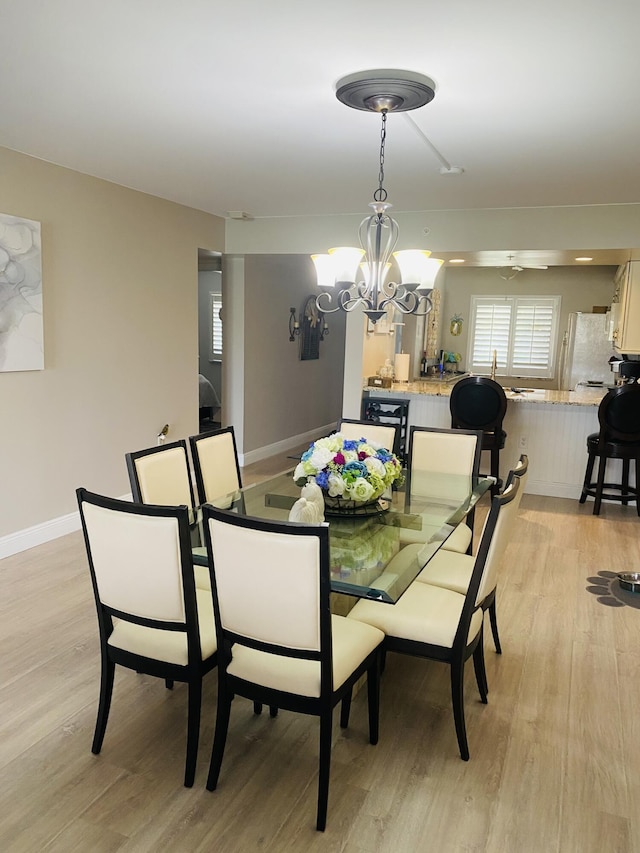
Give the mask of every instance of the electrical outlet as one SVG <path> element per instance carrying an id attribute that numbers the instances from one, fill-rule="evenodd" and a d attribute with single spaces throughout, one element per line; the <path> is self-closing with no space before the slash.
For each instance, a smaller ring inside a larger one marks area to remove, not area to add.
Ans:
<path id="1" fill-rule="evenodd" d="M 521 435 L 519 439 L 519 449 L 523 451 L 527 450 L 528 446 L 528 440 L 527 436 L 523 435 Z"/>

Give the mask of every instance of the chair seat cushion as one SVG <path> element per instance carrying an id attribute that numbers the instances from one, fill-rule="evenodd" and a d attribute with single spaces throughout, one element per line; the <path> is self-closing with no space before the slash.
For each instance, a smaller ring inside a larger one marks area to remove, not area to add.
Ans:
<path id="1" fill-rule="evenodd" d="M 188 662 L 187 640 L 186 633 L 146 627 L 119 619 L 114 619 L 114 629 L 108 641 L 108 645 L 141 656 L 178 665 L 186 666 Z M 196 598 L 200 636 L 202 660 L 206 660 L 216 652 L 217 648 L 213 610 L 213 603 L 211 593 L 204 590 L 196 589 Z"/>
<path id="2" fill-rule="evenodd" d="M 194 565 L 193 568 L 196 588 L 202 590 L 211 592 L 211 580 L 208 566 Z"/>
<path id="3" fill-rule="evenodd" d="M 466 594 L 473 570 L 475 558 L 469 555 L 456 552 L 440 550 L 429 562 L 416 578 L 417 582 L 430 584 L 452 590 L 461 594 Z"/>
<path id="4" fill-rule="evenodd" d="M 471 543 L 473 535 L 473 531 L 466 523 L 461 522 L 454 530 L 444 543 L 441 549 L 466 554 L 468 548 Z"/>
<path id="5" fill-rule="evenodd" d="M 385 635 L 448 648 L 452 648 L 466 596 L 451 590 L 414 581 L 395 605 L 385 603 L 362 600 L 358 602 L 349 614 L 347 619 L 360 621 L 376 627 L 384 631 Z M 468 642 L 472 641 L 481 630 L 483 618 L 482 610 L 478 609 L 473 614 L 468 635 Z"/>
<path id="6" fill-rule="evenodd" d="M 611 458 L 634 459 L 640 457 L 640 443 L 636 442 L 616 441 L 606 441 L 604 447 L 604 456 Z M 599 455 L 599 433 L 592 433 L 587 438 L 587 448 L 589 453 Z"/>
<path id="7" fill-rule="evenodd" d="M 226 669 L 230 675 L 273 689 L 310 697 L 320 697 L 320 666 L 319 662 L 286 657 L 250 648 L 236 643 L 232 650 L 232 660 Z M 332 615 L 333 689 L 339 688 L 359 666 L 384 640 L 384 634 L 373 626 L 350 621 L 345 617 Z"/>

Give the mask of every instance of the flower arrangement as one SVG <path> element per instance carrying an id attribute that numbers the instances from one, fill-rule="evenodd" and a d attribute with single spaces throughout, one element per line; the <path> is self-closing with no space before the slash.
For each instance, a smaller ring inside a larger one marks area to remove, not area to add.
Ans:
<path id="1" fill-rule="evenodd" d="M 403 480 L 401 464 L 397 457 L 376 443 L 363 437 L 357 440 L 347 439 L 340 432 L 315 441 L 303 455 L 294 472 L 293 478 L 297 485 L 302 486 L 309 482 L 314 482 L 331 498 L 366 503 L 376 500 L 395 482 Z"/>

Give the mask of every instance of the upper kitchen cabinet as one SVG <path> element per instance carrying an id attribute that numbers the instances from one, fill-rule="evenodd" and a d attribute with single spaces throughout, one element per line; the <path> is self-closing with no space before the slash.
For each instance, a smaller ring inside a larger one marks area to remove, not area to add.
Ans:
<path id="1" fill-rule="evenodd" d="M 615 349 L 621 353 L 630 354 L 640 354 L 640 261 L 631 261 L 626 263 L 616 281 L 616 286 L 612 308 L 612 342 Z"/>

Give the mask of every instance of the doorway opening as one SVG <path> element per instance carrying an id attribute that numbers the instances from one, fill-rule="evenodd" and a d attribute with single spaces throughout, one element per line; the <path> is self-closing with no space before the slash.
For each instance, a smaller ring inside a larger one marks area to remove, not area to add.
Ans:
<path id="1" fill-rule="evenodd" d="M 222 401 L 223 397 L 222 384 L 224 348 L 222 301 L 222 253 L 198 248 L 198 343 L 199 365 L 199 432 L 219 428 L 223 422 Z"/>

